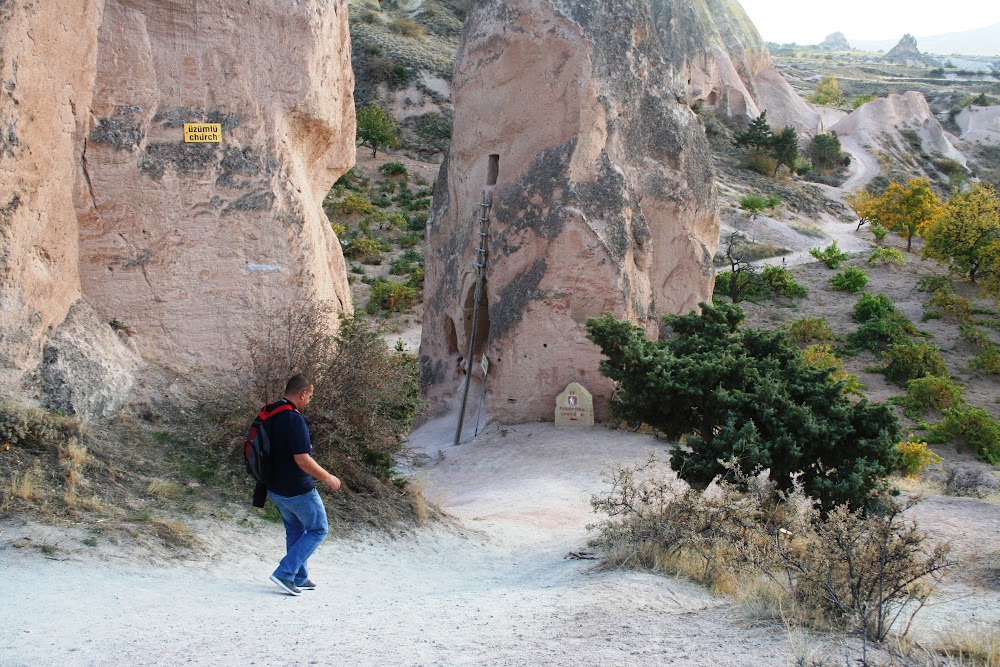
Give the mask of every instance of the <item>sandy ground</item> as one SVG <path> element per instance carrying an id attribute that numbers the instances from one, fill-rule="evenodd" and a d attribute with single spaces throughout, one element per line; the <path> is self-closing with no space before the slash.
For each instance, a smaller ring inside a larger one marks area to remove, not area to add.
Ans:
<path id="1" fill-rule="evenodd" d="M 665 446 L 648 436 L 606 429 L 558 429 L 549 423 L 489 429 L 472 442 L 450 447 L 452 424 L 440 419 L 415 434 L 414 441 L 434 462 L 412 473 L 454 518 L 446 524 L 394 538 L 329 539 L 311 560 L 312 575 L 320 588 L 293 599 L 266 581 L 282 548 L 282 529 L 276 524 L 237 525 L 232 521 L 201 526 L 207 556 L 193 563 L 142 562 L 142 555 L 115 553 L 80 546 L 69 534 L 51 559 L 32 548 L 13 548 L 12 543 L 58 539 L 38 526 L 0 525 L 0 629 L 0 665 L 290 665 L 329 664 L 430 666 L 471 665 L 786 665 L 814 650 L 838 655 L 859 650 L 853 640 L 788 633 L 780 624 L 755 620 L 738 605 L 681 579 L 647 573 L 601 569 L 596 562 L 566 557 L 587 549 L 590 496 L 607 488 L 601 478 L 613 465 L 636 462 Z M 950 588 L 938 613 L 928 612 L 928 628 L 947 627 L 951 619 L 996 616 L 1000 601 L 994 593 L 971 598 L 972 582 Z M 976 542 L 1000 543 L 998 507 L 984 502 L 948 500 L 943 514 L 956 518 L 955 509 L 980 518 L 991 512 L 993 530 L 975 535 Z M 951 528 L 957 537 L 969 537 L 967 528 Z"/>
<path id="2" fill-rule="evenodd" d="M 141 562 L 142 555 L 105 554 L 67 538 L 53 559 L 35 549 L 11 547 L 26 537 L 56 541 L 39 526 L 0 525 L 0 588 L 5 602 L 0 608 L 0 665 L 295 665 L 348 663 L 354 665 L 786 665 L 800 646 L 779 626 L 749 622 L 741 608 L 683 580 L 646 573 L 599 570 L 595 561 L 566 558 L 569 553 L 587 549 L 590 494 L 603 490 L 602 474 L 611 464 L 638 461 L 662 446 L 649 437 L 604 429 L 557 429 L 550 424 L 490 429 L 473 442 L 450 448 L 440 437 L 451 429 L 439 422 L 414 437 L 436 462 L 414 473 L 455 518 L 447 524 L 396 538 L 330 539 L 310 561 L 319 588 L 295 598 L 282 594 L 267 579 L 282 548 L 282 529 L 273 523 L 246 527 L 217 522 L 201 528 L 210 557 L 188 563 Z M 828 650 L 838 650 L 836 638 L 824 640 Z"/>

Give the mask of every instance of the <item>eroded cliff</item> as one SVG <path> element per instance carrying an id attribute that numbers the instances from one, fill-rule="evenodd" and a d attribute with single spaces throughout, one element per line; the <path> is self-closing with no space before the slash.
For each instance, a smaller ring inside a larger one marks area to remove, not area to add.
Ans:
<path id="1" fill-rule="evenodd" d="M 116 321 L 132 353 L 167 363 L 229 370 L 243 352 L 245 330 L 280 305 L 311 300 L 331 301 L 342 311 L 352 309 L 342 253 L 320 205 L 329 186 L 354 163 L 354 117 L 346 0 L 308 0 L 291 4 L 278 0 L 209 0 L 195 4 L 173 0 L 92 0 L 66 8 L 53 3 L 4 3 L 0 8 L 3 25 L 3 87 L 0 120 L 4 126 L 0 173 L 4 196 L 0 218 L 0 347 L 7 387 L 41 364 L 44 377 L 49 354 L 42 353 L 75 302 L 82 300 L 105 322 Z M 218 143 L 185 143 L 183 123 L 220 123 L 223 135 Z M 62 336 L 59 348 L 65 351 L 73 337 Z M 90 351 L 113 359 L 119 351 Z M 75 329 L 95 318 L 76 317 Z M 42 398 L 62 408 L 50 393 Z"/>
<path id="2" fill-rule="evenodd" d="M 713 281 L 711 261 L 718 239 L 716 196 L 705 134 L 671 71 L 671 59 L 656 31 L 648 4 L 640 0 L 586 0 L 569 4 L 542 0 L 480 2 L 469 15 L 454 73 L 455 130 L 450 152 L 437 181 L 428 234 L 425 310 L 421 348 L 421 376 L 428 398 L 443 400 L 456 394 L 471 333 L 478 225 L 475 216 L 483 187 L 495 179 L 488 271 L 472 369 L 477 375 L 482 354 L 491 360 L 486 396 L 487 411 L 504 421 L 552 419 L 555 396 L 572 380 L 594 391 L 598 413 L 606 411 L 611 385 L 598 371 L 599 349 L 585 339 L 584 321 L 607 310 L 655 330 L 661 314 L 689 311 L 711 296 Z"/>

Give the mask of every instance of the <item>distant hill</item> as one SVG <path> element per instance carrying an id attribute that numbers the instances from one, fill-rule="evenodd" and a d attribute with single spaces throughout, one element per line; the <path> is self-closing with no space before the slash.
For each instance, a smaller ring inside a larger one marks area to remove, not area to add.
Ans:
<path id="1" fill-rule="evenodd" d="M 922 53 L 946 55 L 950 54 L 1000 56 L 1000 23 L 990 26 L 973 30 L 935 35 L 931 36 L 917 37 L 917 42 Z M 862 50 L 876 51 L 881 50 L 887 51 L 895 45 L 897 40 L 893 39 L 877 40 L 852 40 L 851 44 L 856 48 Z"/>

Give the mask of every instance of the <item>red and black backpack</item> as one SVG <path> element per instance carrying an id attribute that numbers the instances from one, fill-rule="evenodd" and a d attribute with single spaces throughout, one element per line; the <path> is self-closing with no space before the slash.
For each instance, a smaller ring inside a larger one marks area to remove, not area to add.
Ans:
<path id="1" fill-rule="evenodd" d="M 257 481 L 266 483 L 270 458 L 270 439 L 265 424 L 272 416 L 285 411 L 297 411 L 294 405 L 285 401 L 263 407 L 250 426 L 247 437 L 244 441 L 244 458 L 248 473 Z"/>

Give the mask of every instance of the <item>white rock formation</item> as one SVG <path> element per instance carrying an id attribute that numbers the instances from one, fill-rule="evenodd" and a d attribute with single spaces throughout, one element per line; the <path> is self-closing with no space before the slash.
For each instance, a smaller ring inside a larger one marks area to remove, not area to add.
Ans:
<path id="1" fill-rule="evenodd" d="M 662 314 L 688 312 L 711 296 L 714 279 L 711 261 L 718 239 L 718 213 L 707 142 L 695 114 L 683 103 L 684 91 L 670 74 L 671 61 L 655 31 L 645 0 L 585 0 L 568 4 L 543 0 L 491 0 L 477 4 L 468 19 L 454 74 L 455 130 L 448 160 L 441 166 L 428 231 L 424 316 L 420 355 L 422 381 L 427 398 L 444 401 L 457 394 L 471 334 L 478 223 L 474 220 L 483 187 L 496 176 L 487 280 L 472 368 L 477 375 L 482 353 L 491 360 L 486 396 L 487 411 L 504 421 L 551 420 L 556 397 L 570 381 L 579 382 L 594 394 L 597 415 L 606 414 L 612 385 L 599 373 L 600 349 L 586 340 L 584 322 L 608 310 L 642 324 L 655 334 Z"/>
<path id="2" fill-rule="evenodd" d="M 134 332 L 132 341 L 145 358 L 228 370 L 244 351 L 244 332 L 275 305 L 314 299 L 331 301 L 342 310 L 352 309 L 340 247 L 320 207 L 328 188 L 354 161 L 353 85 L 346 0 L 204 0 L 196 5 L 175 0 L 88 0 L 74 3 L 0 3 L 0 45 L 3 49 L 0 101 L 0 309 L 0 388 L 13 386 L 42 360 L 43 349 L 79 298 L 94 308 L 100 321 L 120 320 Z M 184 122 L 221 122 L 222 143 L 183 143 Z"/>

